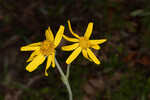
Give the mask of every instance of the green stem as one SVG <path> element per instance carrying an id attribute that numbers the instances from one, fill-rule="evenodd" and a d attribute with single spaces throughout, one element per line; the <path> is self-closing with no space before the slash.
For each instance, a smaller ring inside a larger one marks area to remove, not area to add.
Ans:
<path id="1" fill-rule="evenodd" d="M 72 93 L 69 83 L 67 76 L 66 77 L 62 70 L 55 56 L 55 60 L 56 66 L 58 69 L 62 78 L 63 83 L 66 85 L 69 95 L 69 100 L 72 100 Z"/>
<path id="2" fill-rule="evenodd" d="M 68 80 L 69 78 L 70 72 L 70 68 L 71 64 L 68 64 L 67 67 L 67 71 L 66 76 Z"/>

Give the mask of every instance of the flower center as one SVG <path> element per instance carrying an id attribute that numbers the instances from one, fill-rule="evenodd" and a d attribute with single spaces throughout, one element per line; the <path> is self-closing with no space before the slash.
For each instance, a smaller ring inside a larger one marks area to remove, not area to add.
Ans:
<path id="1" fill-rule="evenodd" d="M 52 55 L 55 51 L 55 46 L 53 42 L 51 41 L 50 41 L 47 40 L 43 41 L 40 49 L 41 53 L 46 56 Z"/>
<path id="2" fill-rule="evenodd" d="M 84 49 L 90 47 L 90 43 L 89 40 L 83 37 L 81 37 L 79 41 L 80 45 L 80 47 Z"/>

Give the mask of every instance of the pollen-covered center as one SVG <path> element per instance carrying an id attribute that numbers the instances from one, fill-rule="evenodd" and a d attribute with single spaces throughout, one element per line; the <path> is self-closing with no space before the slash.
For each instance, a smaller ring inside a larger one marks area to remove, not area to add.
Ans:
<path id="1" fill-rule="evenodd" d="M 55 47 L 53 42 L 46 40 L 44 41 L 43 41 L 40 49 L 41 53 L 46 56 L 52 55 L 55 51 Z"/>
<path id="2" fill-rule="evenodd" d="M 90 43 L 89 40 L 83 37 L 81 37 L 79 41 L 80 45 L 81 48 L 86 49 L 84 48 L 89 48 L 90 47 Z"/>

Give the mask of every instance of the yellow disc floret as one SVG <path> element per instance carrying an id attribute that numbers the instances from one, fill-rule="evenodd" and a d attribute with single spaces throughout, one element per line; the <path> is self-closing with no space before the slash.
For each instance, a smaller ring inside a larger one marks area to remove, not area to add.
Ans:
<path id="1" fill-rule="evenodd" d="M 52 55 L 55 51 L 55 46 L 53 42 L 51 41 L 50 41 L 47 40 L 43 41 L 40 49 L 41 53 L 46 56 Z"/>
<path id="2" fill-rule="evenodd" d="M 85 49 L 90 47 L 90 43 L 89 40 L 83 37 L 80 37 L 79 43 L 81 48 Z"/>

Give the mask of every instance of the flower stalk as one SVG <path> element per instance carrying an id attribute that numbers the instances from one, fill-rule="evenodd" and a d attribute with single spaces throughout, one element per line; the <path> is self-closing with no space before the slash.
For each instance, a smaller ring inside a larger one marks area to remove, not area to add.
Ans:
<path id="1" fill-rule="evenodd" d="M 68 80 L 69 74 L 69 68 L 70 70 L 69 66 L 70 68 L 70 63 L 67 67 L 67 74 L 65 75 L 63 71 L 60 66 L 60 65 L 57 60 L 55 56 L 55 60 L 56 66 L 61 76 L 61 78 L 64 84 L 65 84 L 69 94 L 69 100 L 73 100 L 72 97 L 72 93 L 70 85 Z"/>
<path id="2" fill-rule="evenodd" d="M 67 66 L 67 70 L 66 75 L 67 79 L 69 79 L 70 71 L 71 64 L 68 64 Z"/>

